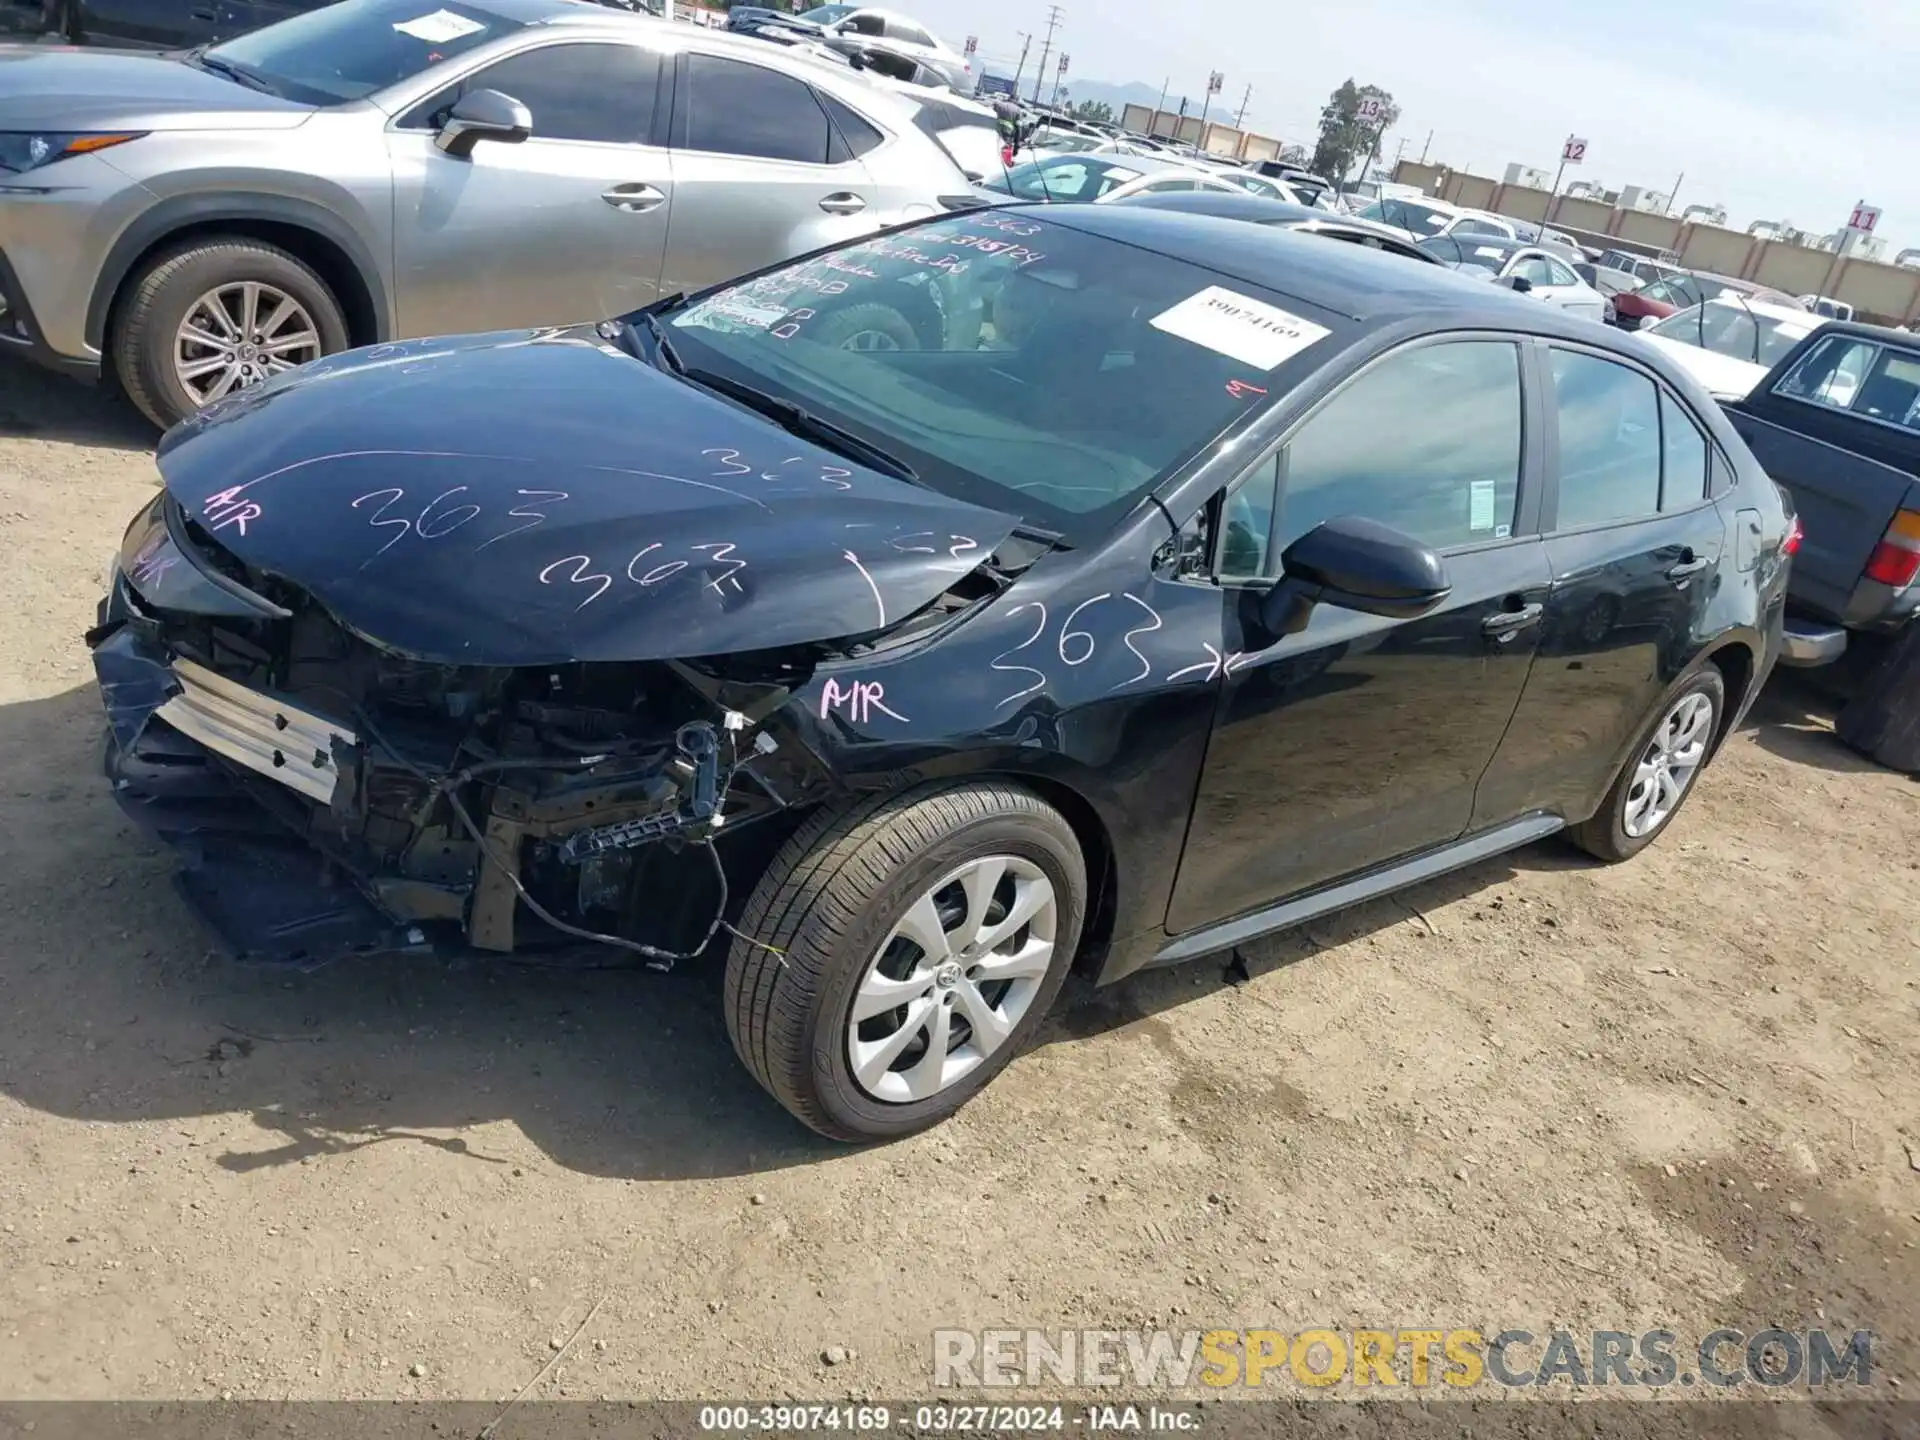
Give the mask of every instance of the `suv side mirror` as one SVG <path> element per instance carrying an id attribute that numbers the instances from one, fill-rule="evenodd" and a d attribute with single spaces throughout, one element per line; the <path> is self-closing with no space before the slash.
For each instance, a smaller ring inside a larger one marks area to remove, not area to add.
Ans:
<path id="1" fill-rule="evenodd" d="M 462 96 L 451 108 L 435 139 L 435 144 L 442 152 L 457 158 L 467 158 L 482 139 L 508 144 L 522 143 L 532 135 L 531 111 L 521 102 L 496 90 L 480 89 Z"/>
<path id="2" fill-rule="evenodd" d="M 1524 277 L 1516 274 L 1501 278 L 1497 283 L 1501 284 L 1520 294 L 1530 293 L 1533 288 L 1532 283 Z"/>
<path id="3" fill-rule="evenodd" d="M 1343 516 L 1326 521 L 1294 540 L 1281 555 L 1282 579 L 1267 592 L 1260 603 L 1260 622 L 1267 632 L 1278 637 L 1303 629 L 1314 605 L 1324 603 L 1386 618 L 1409 619 L 1425 613 L 1448 597 L 1452 585 L 1444 561 L 1431 547 L 1387 525 L 1361 517 Z"/>

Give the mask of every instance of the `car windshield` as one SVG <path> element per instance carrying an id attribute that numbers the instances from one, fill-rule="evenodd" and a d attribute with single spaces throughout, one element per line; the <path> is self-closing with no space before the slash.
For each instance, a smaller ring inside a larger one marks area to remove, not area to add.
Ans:
<path id="1" fill-rule="evenodd" d="M 1362 218 L 1372 219 L 1410 231 L 1417 235 L 1438 233 L 1452 217 L 1450 213 L 1428 206 L 1403 200 L 1387 198 L 1377 201 L 1360 212 Z"/>
<path id="2" fill-rule="evenodd" d="M 1045 157 L 1017 166 L 986 182 L 986 188 L 1031 200 L 1048 200 L 1059 203 L 1093 201 L 1141 175 L 1142 171 L 1119 162 L 1088 155 L 1071 154 Z"/>
<path id="3" fill-rule="evenodd" d="M 415 75 L 484 42 L 522 28 L 521 23 L 460 0 L 351 0 L 347 3 L 325 6 L 210 48 L 203 57 L 212 68 L 227 67 L 286 98 L 317 107 L 355 101 Z"/>
<path id="4" fill-rule="evenodd" d="M 1646 333 L 1704 348 L 1718 354 L 1771 368 L 1816 326 L 1811 315 L 1804 322 L 1784 320 L 1749 310 L 1737 302 L 1717 300 L 1671 315 L 1649 329 Z"/>
<path id="5" fill-rule="evenodd" d="M 680 360 L 789 400 L 900 458 L 941 493 L 1009 512 L 1078 544 L 1099 535 L 1160 481 L 1267 397 L 1280 362 L 1319 343 L 1343 320 L 1191 263 L 1049 222 L 1039 210 L 967 211 L 853 244 L 715 292 L 671 317 L 670 332 Z"/>
<path id="6" fill-rule="evenodd" d="M 797 18 L 801 20 L 824 26 L 831 24 L 848 15 L 854 13 L 858 6 L 831 4 L 814 8 L 800 13 Z"/>

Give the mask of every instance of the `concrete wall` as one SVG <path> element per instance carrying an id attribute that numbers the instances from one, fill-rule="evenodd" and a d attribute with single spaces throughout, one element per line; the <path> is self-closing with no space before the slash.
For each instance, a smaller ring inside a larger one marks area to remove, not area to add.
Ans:
<path id="1" fill-rule="evenodd" d="M 1506 185 L 1487 177 L 1404 161 L 1394 168 L 1394 179 L 1448 201 L 1570 231 L 1585 244 L 1598 248 L 1611 245 L 1653 257 L 1672 256 L 1685 268 L 1747 279 L 1789 294 L 1824 293 L 1851 303 L 1863 318 L 1898 325 L 1920 317 L 1920 268 L 1878 263 L 1778 241 L 1767 241 L 1717 226 L 1683 223 L 1676 218 L 1565 195 L 1551 197 L 1534 188 Z"/>

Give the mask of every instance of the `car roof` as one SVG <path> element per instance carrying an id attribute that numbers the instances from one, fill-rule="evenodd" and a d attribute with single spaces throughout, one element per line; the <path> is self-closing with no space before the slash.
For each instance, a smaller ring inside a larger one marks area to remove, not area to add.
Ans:
<path id="1" fill-rule="evenodd" d="M 1819 322 L 1820 333 L 1824 336 L 1841 335 L 1898 347 L 1910 351 L 1920 348 L 1920 336 L 1903 328 L 1883 326 L 1856 320 L 1828 320 L 1803 311 L 1797 313 L 1801 319 L 1811 318 Z"/>
<path id="2" fill-rule="evenodd" d="M 1704 303 L 1708 305 L 1747 311 L 1756 315 L 1782 322 L 1801 324 L 1820 322 L 1823 318 L 1803 308 L 1782 305 L 1763 299 L 1749 299 L 1743 294 L 1739 300 L 1731 300 L 1718 296 L 1709 297 Z M 1676 312 L 1676 316 L 1688 314 L 1701 307 L 1689 307 L 1689 309 Z"/>
<path id="3" fill-rule="evenodd" d="M 1134 206 L 1222 217 L 1262 223 L 1283 223 L 1329 217 L 1329 212 L 1292 204 L 1236 188 L 1231 191 L 1196 190 L 1143 194 L 1127 198 L 1124 203 Z"/>
<path id="4" fill-rule="evenodd" d="M 1610 341 L 1593 322 L 1442 266 L 1419 264 L 1361 245 L 1335 244 L 1279 226 L 1249 224 L 1220 216 L 1191 214 L 1135 204 L 1075 205 L 1047 206 L 1047 220 L 1144 249 L 1273 291 L 1371 327 L 1436 311 L 1446 311 L 1450 324 L 1484 324 L 1592 343 Z M 1621 353 L 1630 354 L 1624 331 L 1618 333 Z"/>

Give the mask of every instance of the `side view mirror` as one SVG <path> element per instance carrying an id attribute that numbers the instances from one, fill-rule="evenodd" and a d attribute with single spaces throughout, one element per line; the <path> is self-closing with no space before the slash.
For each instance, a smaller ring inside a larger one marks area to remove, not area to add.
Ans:
<path id="1" fill-rule="evenodd" d="M 1497 282 L 1511 289 L 1517 293 L 1524 294 L 1530 293 L 1533 288 L 1532 283 L 1523 276 L 1511 275 L 1502 278 Z"/>
<path id="2" fill-rule="evenodd" d="M 1282 578 L 1260 601 L 1260 624 L 1273 636 L 1296 633 L 1305 626 L 1315 604 L 1326 603 L 1368 614 L 1397 619 L 1416 618 L 1447 598 L 1452 588 L 1445 562 L 1431 547 L 1385 524 L 1347 515 L 1326 521 L 1291 542 L 1281 556 Z"/>
<path id="3" fill-rule="evenodd" d="M 479 141 L 486 140 L 509 144 L 522 143 L 532 135 L 531 111 L 521 102 L 496 90 L 480 89 L 462 96 L 453 106 L 435 138 L 435 144 L 442 152 L 457 158 L 468 158 Z"/>

